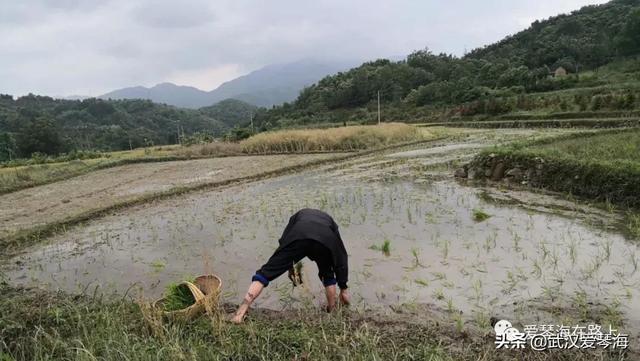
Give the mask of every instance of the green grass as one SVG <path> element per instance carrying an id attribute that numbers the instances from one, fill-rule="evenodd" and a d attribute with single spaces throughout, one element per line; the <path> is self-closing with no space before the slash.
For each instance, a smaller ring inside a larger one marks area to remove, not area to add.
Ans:
<path id="1" fill-rule="evenodd" d="M 617 161 L 627 161 L 636 163 L 640 163 L 640 129 L 629 129 L 623 131 L 594 135 L 586 137 L 575 137 L 530 147 L 528 149 L 535 152 L 542 152 L 552 157 L 569 157 L 578 160 L 587 160 L 605 163 L 611 163 Z"/>
<path id="2" fill-rule="evenodd" d="M 640 208 L 639 180 L 640 176 L 640 129 L 635 128 L 582 134 L 573 134 L 554 139 L 522 143 L 485 150 L 472 161 L 470 168 L 484 169 L 500 162 L 505 163 L 505 169 L 516 167 L 530 174 L 532 178 L 525 180 L 531 185 L 613 204 L 636 208 Z"/>
<path id="3" fill-rule="evenodd" d="M 145 307 L 122 299 L 106 300 L 99 297 L 75 296 L 59 293 L 49 293 L 32 289 L 26 290 L 0 285 L 0 360 L 272 360 L 510 360 L 515 357 L 513 352 L 495 349 L 492 339 L 480 336 L 474 337 L 455 331 L 454 325 L 393 319 L 386 316 L 362 315 L 356 312 L 338 313 L 329 315 L 314 308 L 288 312 L 253 310 L 244 325 L 237 326 L 221 321 L 225 315 L 221 312 L 214 312 L 190 322 L 167 323 L 146 312 Z M 517 350 L 517 358 L 521 360 L 610 360 L 619 359 L 616 355 L 597 350 L 562 352 L 538 352 Z M 233 307 L 225 307 L 228 312 Z"/>

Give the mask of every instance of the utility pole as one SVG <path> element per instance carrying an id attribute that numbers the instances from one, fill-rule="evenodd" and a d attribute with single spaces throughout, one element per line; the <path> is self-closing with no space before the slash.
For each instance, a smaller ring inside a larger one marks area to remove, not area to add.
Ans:
<path id="1" fill-rule="evenodd" d="M 377 110 L 378 126 L 381 122 L 380 103 L 380 91 L 378 91 L 377 94 Z"/>
<path id="2" fill-rule="evenodd" d="M 250 112 L 250 116 L 251 132 L 254 133 L 255 133 L 254 128 L 253 118 L 253 114 L 254 113 Z"/>

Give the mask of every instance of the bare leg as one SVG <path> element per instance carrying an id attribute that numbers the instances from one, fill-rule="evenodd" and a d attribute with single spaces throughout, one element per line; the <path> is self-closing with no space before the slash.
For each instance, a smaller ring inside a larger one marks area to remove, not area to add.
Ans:
<path id="1" fill-rule="evenodd" d="M 254 280 L 251 284 L 241 304 L 233 317 L 231 321 L 237 324 L 242 323 L 246 314 L 254 300 L 259 296 L 264 287 L 262 283 Z"/>
<path id="2" fill-rule="evenodd" d="M 325 291 L 327 302 L 327 312 L 330 312 L 334 310 L 336 306 L 336 287 L 335 285 L 325 286 Z"/>

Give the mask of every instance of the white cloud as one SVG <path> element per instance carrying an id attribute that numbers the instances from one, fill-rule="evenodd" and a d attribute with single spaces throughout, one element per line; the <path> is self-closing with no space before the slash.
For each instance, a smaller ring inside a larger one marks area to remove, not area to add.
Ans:
<path id="1" fill-rule="evenodd" d="M 544 18 L 603 0 L 537 1 L 516 0 L 508 2 L 497 0 L 478 1 L 468 0 L 432 1 L 406 0 L 391 1 L 339 0 L 308 1 L 206 0 L 142 0 L 133 2 L 126 0 L 89 1 L 73 0 L 26 0 L 3 3 L 0 14 L 0 92 L 20 95 L 30 92 L 54 95 L 80 94 L 97 95 L 123 86 L 150 85 L 165 81 L 211 89 L 220 83 L 242 73 L 268 64 L 295 61 L 302 58 L 335 58 L 366 59 L 403 55 L 426 46 L 437 52 L 452 52 L 459 55 L 467 50 L 496 41 L 527 26 L 534 19 Z"/>
<path id="2" fill-rule="evenodd" d="M 178 84 L 187 84 L 203 90 L 211 90 L 224 82 L 235 78 L 242 75 L 244 73 L 237 64 L 227 64 L 203 69 L 183 70 L 178 70 L 172 74 L 169 75 L 166 80 Z"/>

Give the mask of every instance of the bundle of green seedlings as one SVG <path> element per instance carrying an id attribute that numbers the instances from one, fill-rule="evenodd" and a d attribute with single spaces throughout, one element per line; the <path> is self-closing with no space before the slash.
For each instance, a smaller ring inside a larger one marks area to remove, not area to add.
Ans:
<path id="1" fill-rule="evenodd" d="M 195 303 L 195 298 L 187 285 L 183 283 L 178 284 L 176 283 L 172 283 L 167 286 L 166 290 L 166 294 L 163 300 L 162 305 L 163 310 L 168 312 L 181 310 L 187 308 Z"/>

